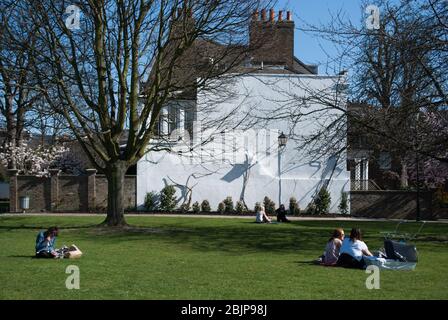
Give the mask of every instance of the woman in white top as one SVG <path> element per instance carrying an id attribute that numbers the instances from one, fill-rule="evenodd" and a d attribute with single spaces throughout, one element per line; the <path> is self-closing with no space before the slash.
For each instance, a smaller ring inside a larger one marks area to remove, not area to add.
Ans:
<path id="1" fill-rule="evenodd" d="M 333 231 L 333 235 L 332 236 L 327 243 L 324 254 L 322 258 L 322 263 L 325 265 L 329 266 L 336 265 L 336 263 L 338 259 L 340 254 L 340 250 L 342 243 L 344 239 L 344 232 L 342 228 L 338 228 Z"/>
<path id="2" fill-rule="evenodd" d="M 270 223 L 271 221 L 271 220 L 267 215 L 265 211 L 264 206 L 260 206 L 260 209 L 257 211 L 256 216 L 256 222 L 259 223 Z"/>
<path id="3" fill-rule="evenodd" d="M 362 256 L 372 256 L 372 253 L 368 249 L 367 245 L 362 241 L 362 237 L 361 230 L 357 228 L 353 228 L 350 234 L 350 238 L 347 238 L 344 240 L 340 249 L 340 255 L 336 265 L 349 268 L 354 268 L 365 269 L 365 263 Z"/>

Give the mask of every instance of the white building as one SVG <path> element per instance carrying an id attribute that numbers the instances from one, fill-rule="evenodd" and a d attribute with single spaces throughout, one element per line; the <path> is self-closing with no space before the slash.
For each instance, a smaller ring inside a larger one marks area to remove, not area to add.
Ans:
<path id="1" fill-rule="evenodd" d="M 290 74 L 285 75 L 259 74 L 238 76 L 231 85 L 226 86 L 232 93 L 232 97 L 216 104 L 220 97 L 209 93 L 198 95 L 195 119 L 198 127 L 203 123 L 212 123 L 212 117 L 223 118 L 230 113 L 231 122 L 242 122 L 238 127 L 242 128 L 254 119 L 241 120 L 259 114 L 263 119 L 247 130 L 230 130 L 228 125 L 225 130 L 206 127 L 203 131 L 196 127 L 189 142 L 178 139 L 180 132 L 172 132 L 171 141 L 178 142 L 171 152 L 162 151 L 149 153 L 137 163 L 137 206 L 142 207 L 147 192 L 154 191 L 158 192 L 166 185 L 175 184 L 179 186 L 178 198 L 188 197 L 188 189 L 191 188 L 192 203 L 196 201 L 208 200 L 214 210 L 223 199 L 230 195 L 234 201 L 243 199 L 250 208 L 267 196 L 276 202 L 288 205 L 290 196 L 298 200 L 300 207 L 304 209 L 324 184 L 328 184 L 327 188 L 331 195 L 331 212 L 338 212 L 341 192 L 350 190 L 350 175 L 346 168 L 346 157 L 344 152 L 337 160 L 329 155 L 317 161 L 303 151 L 297 150 L 298 143 L 290 138 L 285 147 L 279 147 L 278 137 L 283 132 L 288 136 L 309 135 L 332 119 L 341 114 L 316 103 L 311 103 L 308 107 L 308 111 L 315 110 L 322 122 L 316 121 L 316 115 L 301 119 L 299 126 L 288 119 L 271 120 L 267 119 L 270 113 L 274 116 L 291 109 L 291 96 L 295 99 L 314 100 L 309 96 L 316 92 L 326 92 L 331 96 L 340 80 L 340 76 L 330 77 Z M 184 128 L 185 111 L 181 102 L 177 106 L 179 117 L 178 128 Z M 214 110 L 220 110 L 211 115 L 200 110 L 209 110 L 209 103 L 214 103 Z M 238 113 L 231 113 L 237 107 Z M 188 106 L 187 110 L 195 109 Z"/>
<path id="2" fill-rule="evenodd" d="M 158 192 L 167 185 L 177 185 L 179 205 L 191 195 L 192 202 L 208 200 L 213 210 L 229 195 L 235 202 L 243 199 L 250 210 L 267 195 L 278 206 L 280 202 L 288 206 L 290 196 L 298 200 L 300 208 L 304 209 L 324 185 L 330 193 L 332 201 L 330 211 L 337 212 L 342 192 L 350 191 L 350 175 L 346 168 L 346 153 L 339 153 L 337 159 L 323 149 L 319 157 L 305 149 L 298 149 L 301 138 L 310 136 L 344 114 L 336 108 L 345 109 L 345 96 L 340 94 L 340 87 L 345 85 L 345 76 L 319 76 L 315 66 L 306 65 L 294 56 L 294 24 L 288 11 L 285 21 L 280 11 L 276 22 L 273 9 L 268 20 L 263 9 L 260 17 L 255 11 L 250 28 L 250 48 L 261 39 L 265 45 L 253 51 L 247 66 L 255 72 L 243 75 L 229 75 L 229 79 L 214 83 L 215 90 L 199 92 L 194 99 L 173 101 L 162 112 L 159 122 L 159 133 L 166 138 L 164 145 L 160 146 L 160 140 L 154 141 L 150 148 L 157 144 L 158 149 L 172 149 L 167 151 L 150 152 L 137 163 L 137 207 L 142 209 L 146 193 L 152 191 Z M 285 146 L 279 148 L 279 137 L 282 132 L 289 138 Z M 345 144 L 346 134 L 344 130 L 340 143 Z"/>

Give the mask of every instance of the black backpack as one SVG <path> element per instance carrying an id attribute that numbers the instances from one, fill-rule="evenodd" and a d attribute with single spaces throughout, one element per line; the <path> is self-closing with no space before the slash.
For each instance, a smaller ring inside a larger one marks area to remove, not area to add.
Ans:
<path id="1" fill-rule="evenodd" d="M 387 259 L 391 259 L 396 260 L 403 262 L 418 262 L 418 257 L 417 250 L 415 245 L 405 243 L 391 240 L 384 240 L 384 246 L 386 253 Z"/>

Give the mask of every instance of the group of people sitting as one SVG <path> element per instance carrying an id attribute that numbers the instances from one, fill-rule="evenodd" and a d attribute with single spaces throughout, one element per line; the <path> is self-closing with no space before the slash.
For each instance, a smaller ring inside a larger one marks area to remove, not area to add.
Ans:
<path id="1" fill-rule="evenodd" d="M 272 220 L 267 214 L 264 206 L 260 206 L 259 210 L 256 213 L 256 222 L 259 223 L 272 223 Z M 287 219 L 286 214 L 287 212 L 284 205 L 282 203 L 279 208 L 276 211 L 277 218 L 277 222 L 289 222 L 291 221 Z"/>
<path id="2" fill-rule="evenodd" d="M 350 233 L 350 237 L 346 238 L 343 228 L 338 228 L 334 230 L 332 235 L 326 245 L 324 254 L 316 261 L 320 264 L 328 266 L 339 266 L 349 268 L 365 269 L 366 266 L 363 257 L 366 256 L 373 256 L 365 243 L 362 239 L 362 235 L 361 230 L 357 228 L 353 228 Z M 272 219 L 266 213 L 264 206 L 260 206 L 259 210 L 256 213 L 256 223 L 272 223 Z M 287 212 L 283 203 L 276 211 L 278 222 L 291 222 L 286 217 Z"/>
<path id="3" fill-rule="evenodd" d="M 363 257 L 366 256 L 373 256 L 365 243 L 362 239 L 362 234 L 360 229 L 354 228 L 351 230 L 349 238 L 345 238 L 344 230 L 340 228 L 334 230 L 333 234 L 327 243 L 324 254 L 318 259 L 318 263 L 328 266 L 339 266 L 349 268 L 365 269 L 366 266 Z"/>

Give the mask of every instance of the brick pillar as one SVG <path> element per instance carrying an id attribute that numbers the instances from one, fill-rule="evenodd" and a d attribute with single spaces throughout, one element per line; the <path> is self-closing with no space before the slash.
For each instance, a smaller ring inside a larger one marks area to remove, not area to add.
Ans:
<path id="1" fill-rule="evenodd" d="M 58 178 L 61 171 L 62 170 L 56 169 L 49 169 L 50 177 L 51 181 L 50 182 L 50 211 L 53 212 L 58 210 L 59 200 L 59 183 Z"/>
<path id="2" fill-rule="evenodd" d="M 87 212 L 91 212 L 95 211 L 96 207 L 96 176 L 97 170 L 95 169 L 86 169 L 88 182 L 87 183 L 87 198 L 88 196 L 87 203 Z"/>
<path id="3" fill-rule="evenodd" d="M 9 210 L 12 214 L 13 213 L 19 212 L 18 199 L 18 183 L 17 179 L 18 171 L 17 169 L 8 169 L 9 181 L 9 194 L 10 206 Z"/>

